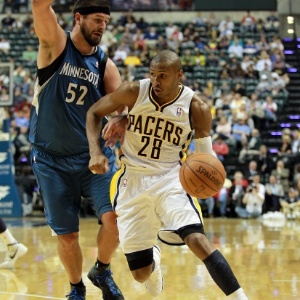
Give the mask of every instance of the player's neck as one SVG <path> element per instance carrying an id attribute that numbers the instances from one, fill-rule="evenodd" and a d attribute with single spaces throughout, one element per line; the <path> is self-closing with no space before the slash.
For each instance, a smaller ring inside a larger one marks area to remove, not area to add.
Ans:
<path id="1" fill-rule="evenodd" d="M 92 46 L 90 45 L 81 37 L 79 35 L 72 32 L 71 32 L 70 36 L 73 44 L 79 52 L 84 55 L 90 55 L 96 52 L 97 48 L 97 46 Z"/>
<path id="2" fill-rule="evenodd" d="M 165 97 L 158 97 L 153 91 L 152 86 L 150 92 L 152 99 L 154 99 L 160 106 L 170 102 L 172 102 L 177 98 L 178 98 L 182 91 L 183 87 L 184 86 L 180 83 L 178 87 L 178 89 L 176 93 L 169 94 Z"/>

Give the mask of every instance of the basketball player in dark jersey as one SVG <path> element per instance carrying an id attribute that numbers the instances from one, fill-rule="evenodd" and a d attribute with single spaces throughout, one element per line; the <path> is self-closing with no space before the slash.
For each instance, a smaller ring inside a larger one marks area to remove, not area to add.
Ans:
<path id="1" fill-rule="evenodd" d="M 74 19 L 74 25 L 71 32 L 66 32 L 58 25 L 56 15 L 51 6 L 54 0 L 34 0 L 32 4 L 35 31 L 39 40 L 39 48 L 37 60 L 37 77 L 31 114 L 30 129 L 30 141 L 32 145 L 31 161 L 43 200 L 47 221 L 54 235 L 57 235 L 58 253 L 68 276 L 71 287 L 68 299 L 84 300 L 86 292 L 85 286 L 82 280 L 82 264 L 83 260 L 79 240 L 79 217 L 81 197 L 89 200 L 101 224 L 97 239 L 98 253 L 97 261 L 87 276 L 93 283 L 102 290 L 104 300 L 118 299 L 124 299 L 123 295 L 113 280 L 110 269 L 111 258 L 118 245 L 118 232 L 109 197 L 109 185 L 115 170 L 114 164 L 115 158 L 112 150 L 104 146 L 104 140 L 99 136 L 98 141 L 109 162 L 109 171 L 102 175 L 95 175 L 88 169 L 89 157 L 89 152 L 85 126 L 86 118 L 86 113 L 90 107 L 104 95 L 113 92 L 121 83 L 120 75 L 116 66 L 102 51 L 98 46 L 101 40 L 102 35 L 110 18 L 110 9 L 107 0 L 79 0 L 75 3 L 73 11 Z"/>
<path id="2" fill-rule="evenodd" d="M 111 193 L 114 208 L 118 216 L 117 221 L 119 232 L 120 245 L 127 258 L 128 264 L 134 278 L 139 282 L 145 282 L 146 287 L 152 296 L 157 296 L 163 291 L 163 280 L 160 265 L 161 256 L 159 247 L 155 245 L 157 241 L 157 233 L 160 240 L 168 245 L 179 245 L 186 244 L 195 255 L 204 263 L 212 278 L 228 298 L 234 300 L 244 300 L 248 299 L 223 255 L 210 243 L 205 234 L 200 207 L 197 199 L 192 197 L 183 190 L 179 179 L 180 161 L 184 156 L 194 131 L 195 152 L 213 154 L 212 145 L 210 134 L 212 119 L 209 107 L 189 88 L 180 82 L 183 73 L 180 60 L 176 52 L 165 50 L 158 53 L 152 60 L 150 67 L 150 78 L 124 84 L 114 92 L 104 97 L 90 108 L 87 115 L 87 134 L 91 152 L 90 169 L 99 174 L 105 172 L 105 166 L 108 162 L 97 143 L 97 133 L 101 126 L 101 118 L 123 105 L 127 105 L 129 112 L 124 142 L 121 147 L 122 152 L 120 159 L 123 164 L 112 180 Z"/>

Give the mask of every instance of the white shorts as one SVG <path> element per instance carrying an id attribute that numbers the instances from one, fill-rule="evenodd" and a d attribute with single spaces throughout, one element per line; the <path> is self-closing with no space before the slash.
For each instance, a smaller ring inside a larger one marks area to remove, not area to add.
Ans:
<path id="1" fill-rule="evenodd" d="M 111 184 L 111 193 L 112 203 L 117 215 L 117 222 L 119 233 L 120 244 L 123 252 L 127 254 L 151 248 L 157 241 L 157 236 L 163 242 L 172 245 L 183 245 L 183 241 L 175 231 L 183 227 L 190 225 L 203 225 L 202 218 L 201 209 L 197 199 L 190 196 L 183 190 L 179 180 L 179 174 L 180 164 L 167 173 L 157 176 L 147 175 L 126 170 L 124 167 L 117 172 L 114 177 Z"/>

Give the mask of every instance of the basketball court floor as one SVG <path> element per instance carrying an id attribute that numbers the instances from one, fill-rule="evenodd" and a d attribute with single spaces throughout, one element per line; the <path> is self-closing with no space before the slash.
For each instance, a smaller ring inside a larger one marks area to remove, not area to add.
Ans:
<path id="1" fill-rule="evenodd" d="M 217 218 L 212 219 L 205 220 L 205 228 L 208 238 L 226 257 L 248 296 L 249 300 L 300 300 L 300 220 L 285 220 L 281 219 L 251 220 Z M 51 236 L 50 230 L 42 217 L 19 219 L 5 219 L 11 231 L 15 237 L 29 248 L 28 253 L 17 261 L 15 268 L 10 270 L 0 269 L 0 300 L 29 300 L 52 299 L 64 299 L 69 290 L 68 281 L 56 252 L 56 238 Z M 193 256 L 187 247 L 172 247 L 160 243 L 162 254 L 162 268 L 165 284 L 164 292 L 155 299 L 166 300 L 220 300 L 226 298 L 211 279 L 203 263 Z M 90 283 L 87 277 L 87 273 L 95 261 L 96 251 L 95 243 L 98 226 L 96 220 L 92 217 L 81 219 L 81 233 L 80 237 L 84 259 L 83 273 L 83 279 L 87 287 L 87 300 L 102 299 L 100 291 Z M 119 248 L 112 261 L 112 270 L 116 281 L 123 292 L 126 300 L 148 300 L 152 299 L 145 289 L 144 284 L 135 283 L 129 271 L 125 259 Z M 4 257 L 4 246 L 0 245 L 0 260 Z"/>

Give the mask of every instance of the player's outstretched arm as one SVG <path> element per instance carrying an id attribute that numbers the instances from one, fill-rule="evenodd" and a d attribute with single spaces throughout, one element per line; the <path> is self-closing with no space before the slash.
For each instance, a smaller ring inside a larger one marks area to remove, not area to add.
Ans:
<path id="1" fill-rule="evenodd" d="M 106 140 L 106 146 L 113 147 L 118 139 L 122 144 L 124 139 L 125 129 L 127 122 L 127 116 L 128 110 L 127 106 L 122 106 L 114 113 L 111 114 L 120 117 L 115 117 L 110 120 L 105 126 L 102 131 L 103 138 Z M 104 77 L 104 81 L 106 94 L 113 92 L 121 85 L 121 77 L 118 69 L 112 60 L 108 58 L 105 71 Z"/>
<path id="2" fill-rule="evenodd" d="M 38 53 L 37 62 L 38 68 L 42 68 L 47 66 L 53 62 L 59 55 L 63 50 L 65 46 L 66 42 L 66 35 L 64 31 L 57 22 L 57 18 L 55 13 L 51 6 L 54 1 L 52 0 L 32 0 L 32 9 L 34 25 L 35 31 L 39 40 L 39 49 Z"/>

